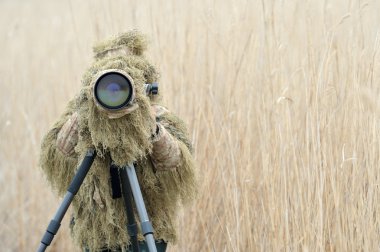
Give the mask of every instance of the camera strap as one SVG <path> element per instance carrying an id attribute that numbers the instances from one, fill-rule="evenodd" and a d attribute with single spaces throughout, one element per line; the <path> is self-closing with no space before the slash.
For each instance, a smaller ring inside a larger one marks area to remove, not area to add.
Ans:
<path id="1" fill-rule="evenodd" d="M 119 169 L 116 165 L 112 164 L 111 163 L 110 170 L 110 178 L 112 193 L 112 197 L 113 199 L 117 199 L 122 197 L 122 193 L 121 190 L 119 173 L 118 169 Z"/>

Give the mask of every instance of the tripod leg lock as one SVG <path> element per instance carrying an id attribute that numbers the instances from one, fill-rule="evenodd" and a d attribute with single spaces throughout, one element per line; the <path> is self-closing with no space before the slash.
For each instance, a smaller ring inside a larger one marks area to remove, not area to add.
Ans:
<path id="1" fill-rule="evenodd" d="M 150 221 L 145 221 L 141 223 L 141 227 L 143 235 L 145 236 L 149 234 L 153 234 L 154 232 L 152 225 Z"/>
<path id="2" fill-rule="evenodd" d="M 47 228 L 47 230 L 42 239 L 41 242 L 42 243 L 48 246 L 50 245 L 52 240 L 53 240 L 55 234 L 57 233 L 60 226 L 60 223 L 54 220 L 51 220 Z"/>

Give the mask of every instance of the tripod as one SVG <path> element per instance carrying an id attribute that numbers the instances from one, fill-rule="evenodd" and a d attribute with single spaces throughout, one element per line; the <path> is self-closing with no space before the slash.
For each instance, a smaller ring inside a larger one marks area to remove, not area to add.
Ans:
<path id="1" fill-rule="evenodd" d="M 128 232 L 131 236 L 132 242 L 132 247 L 134 252 L 138 252 L 137 231 L 137 227 L 133 219 L 133 209 L 131 203 L 130 190 L 132 193 L 140 220 L 142 232 L 144 236 L 150 252 L 157 252 L 155 241 L 153 235 L 153 228 L 148 216 L 143 199 L 137 177 L 134 166 L 133 164 L 128 164 L 120 170 L 120 175 L 123 195 L 126 207 L 129 225 L 128 226 Z M 61 204 L 52 220 L 50 222 L 38 248 L 37 252 L 44 252 L 51 243 L 61 224 L 63 218 L 74 197 L 78 191 L 92 164 L 96 156 L 95 150 L 89 149 L 86 154 L 75 175 L 65 195 Z"/>

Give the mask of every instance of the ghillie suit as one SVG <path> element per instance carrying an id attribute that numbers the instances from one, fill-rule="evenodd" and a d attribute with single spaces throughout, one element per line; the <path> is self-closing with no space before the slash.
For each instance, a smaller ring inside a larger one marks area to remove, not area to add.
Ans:
<path id="1" fill-rule="evenodd" d="M 131 31 L 94 47 L 95 61 L 83 77 L 83 86 L 79 94 L 69 102 L 65 112 L 49 131 L 42 141 L 40 164 L 53 188 L 62 196 L 66 191 L 78 165 L 89 147 L 96 148 L 97 156 L 90 170 L 73 202 L 73 219 L 71 223 L 72 235 L 80 247 L 96 251 L 106 248 L 113 249 L 124 247 L 131 243 L 126 228 L 126 215 L 123 200 L 111 198 L 110 174 L 109 169 L 112 162 L 120 167 L 135 161 L 137 174 L 146 207 L 155 232 L 154 237 L 169 242 L 176 242 L 175 218 L 180 205 L 188 202 L 194 197 L 196 189 L 192 148 L 183 121 L 159 104 L 160 98 L 147 96 L 144 90 L 144 84 L 157 81 L 158 75 L 155 69 L 143 55 L 146 45 L 144 37 L 136 31 Z M 136 101 L 138 108 L 127 114 L 116 116 L 113 120 L 95 104 L 91 88 L 93 76 L 106 69 L 119 69 L 129 74 L 133 79 L 136 92 Z M 158 134 L 152 139 L 153 126 L 151 113 L 152 107 L 156 112 Z"/>

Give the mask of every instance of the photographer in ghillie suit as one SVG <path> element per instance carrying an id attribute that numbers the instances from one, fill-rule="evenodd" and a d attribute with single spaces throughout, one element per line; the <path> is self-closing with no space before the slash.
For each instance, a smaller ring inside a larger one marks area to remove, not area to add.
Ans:
<path id="1" fill-rule="evenodd" d="M 165 251 L 168 243 L 174 243 L 177 238 L 175 220 L 179 207 L 193 199 L 196 193 L 196 188 L 192 147 L 183 121 L 159 104 L 161 97 L 157 95 L 147 95 L 143 84 L 156 82 L 159 74 L 143 55 L 146 45 L 146 40 L 138 31 L 131 31 L 104 42 L 94 47 L 95 61 L 83 77 L 83 86 L 79 94 L 70 101 L 64 113 L 44 137 L 41 150 L 40 164 L 53 188 L 63 197 L 75 173 L 76 168 L 83 158 L 88 148 L 95 148 L 97 155 L 78 193 L 73 200 L 71 228 L 71 233 L 76 243 L 85 251 L 131 251 L 131 243 L 126 226 L 127 221 L 123 198 L 113 199 L 110 181 L 110 169 L 111 163 L 119 167 L 134 162 L 138 179 L 148 214 L 153 226 L 158 251 Z M 93 94 L 93 80 L 99 73 L 109 69 L 119 70 L 126 73 L 133 79 L 134 93 L 134 102 L 116 111 L 106 110 L 99 105 Z M 139 235 L 140 251 L 148 251 L 142 235 Z"/>

